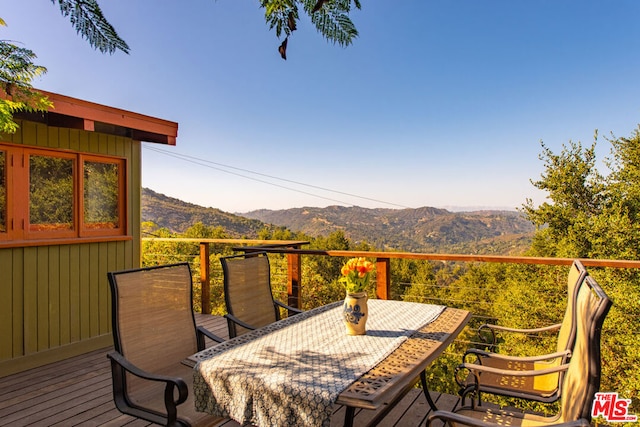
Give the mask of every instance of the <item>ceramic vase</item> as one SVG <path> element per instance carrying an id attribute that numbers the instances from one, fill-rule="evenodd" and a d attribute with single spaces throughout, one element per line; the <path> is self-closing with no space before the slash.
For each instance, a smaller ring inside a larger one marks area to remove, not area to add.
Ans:
<path id="1" fill-rule="evenodd" d="M 366 335 L 366 324 L 368 316 L 368 308 L 367 303 L 368 297 L 366 292 L 359 292 L 357 293 L 347 293 L 343 307 L 343 317 L 347 335 Z"/>

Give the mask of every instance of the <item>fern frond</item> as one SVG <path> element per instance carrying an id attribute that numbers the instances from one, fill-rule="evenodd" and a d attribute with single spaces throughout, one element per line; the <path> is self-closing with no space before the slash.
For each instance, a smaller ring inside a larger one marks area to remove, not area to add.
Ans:
<path id="1" fill-rule="evenodd" d="M 320 10 L 324 9 L 333 10 L 334 12 L 347 13 L 347 14 L 351 11 L 352 7 L 352 1 L 354 7 L 361 10 L 361 5 L 360 0 L 298 0 L 303 4 L 305 11 L 309 14 L 315 13 Z M 320 9 L 316 10 L 317 6 L 321 6 Z"/>
<path id="2" fill-rule="evenodd" d="M 62 15 L 69 18 L 77 33 L 87 40 L 91 46 L 103 53 L 113 53 L 119 49 L 125 53 L 129 53 L 129 47 L 125 41 L 119 37 L 115 30 L 103 15 L 101 10 L 96 0 L 52 0 L 52 4 L 58 2 Z"/>
<path id="3" fill-rule="evenodd" d="M 325 11 L 324 13 L 322 8 L 320 11 L 312 15 L 312 22 L 320 33 L 328 40 L 338 44 L 343 47 L 351 44 L 358 35 L 357 29 L 346 13 L 336 13 L 333 11 Z"/>
<path id="4" fill-rule="evenodd" d="M 19 47 L 10 43 L 4 41 L 0 41 L 0 56 L 1 60 L 0 67 L 0 81 L 4 84 L 10 84 L 19 86 L 30 85 L 31 80 L 47 72 L 45 67 L 36 65 L 32 62 L 36 57 L 35 53 L 28 49 Z"/>
<path id="5" fill-rule="evenodd" d="M 357 30 L 348 15 L 352 7 L 352 0 L 329 0 L 324 2 L 321 7 L 316 12 L 312 12 L 317 3 L 317 0 L 303 0 L 305 10 L 311 17 L 312 22 L 320 33 L 328 40 L 343 46 L 350 45 L 358 35 Z M 360 10 L 361 5 L 359 0 L 353 0 L 353 5 Z"/>
<path id="6" fill-rule="evenodd" d="M 265 7 L 265 18 L 271 29 L 275 29 L 277 38 L 280 38 L 283 33 L 288 37 L 295 28 L 295 22 L 299 19 L 297 3 L 296 0 L 261 0 L 261 7 Z"/>
<path id="7" fill-rule="evenodd" d="M 13 113 L 20 111 L 47 111 L 52 105 L 48 98 L 33 89 L 30 82 L 35 78 L 47 72 L 46 68 L 32 63 L 36 56 L 31 50 L 19 47 L 4 41 L 0 41 L 0 132 L 9 133 L 14 133 L 18 127 L 17 123 L 13 120 Z"/>

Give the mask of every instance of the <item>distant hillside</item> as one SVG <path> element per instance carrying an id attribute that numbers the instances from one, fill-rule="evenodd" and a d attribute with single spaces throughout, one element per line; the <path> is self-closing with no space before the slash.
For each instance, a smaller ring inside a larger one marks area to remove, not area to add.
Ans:
<path id="1" fill-rule="evenodd" d="M 371 209 L 355 207 L 330 206 L 325 208 L 301 208 L 281 210 L 258 210 L 241 214 L 247 217 L 302 232 L 312 236 L 326 235 L 336 230 L 343 230 L 346 236 L 355 242 L 365 240 L 381 249 L 390 250 L 426 251 L 450 250 L 455 249 L 460 252 L 475 252 L 488 245 L 496 248 L 498 252 L 505 253 L 521 250 L 529 245 L 533 226 L 518 213 L 511 211 L 496 211 L 452 212 L 442 209 L 427 207 L 415 209 Z"/>
<path id="2" fill-rule="evenodd" d="M 260 230 L 268 224 L 287 228 L 295 232 L 302 232 L 312 237 L 325 236 L 337 230 L 342 230 L 347 238 L 355 242 L 366 241 L 379 249 L 408 251 L 500 254 L 519 254 L 530 245 L 533 226 L 517 212 L 505 211 L 451 212 L 447 210 L 428 207 L 413 209 L 371 209 L 356 207 L 331 206 L 324 208 L 298 208 L 282 210 L 258 210 L 239 215 L 228 213 L 215 208 L 208 208 L 189 203 L 157 193 L 144 187 L 142 193 L 142 221 L 151 221 L 176 233 L 181 233 L 198 221 L 208 226 L 222 227 L 230 237 L 242 237 L 255 238 Z"/>
<path id="3" fill-rule="evenodd" d="M 176 233 L 181 233 L 197 222 L 201 222 L 205 225 L 224 228 L 231 237 L 239 238 L 244 237 L 257 238 L 257 232 L 265 226 L 262 222 L 255 219 L 251 219 L 225 212 L 215 208 L 208 208 L 186 202 L 157 193 L 147 188 L 142 188 L 142 222 L 151 221 Z"/>

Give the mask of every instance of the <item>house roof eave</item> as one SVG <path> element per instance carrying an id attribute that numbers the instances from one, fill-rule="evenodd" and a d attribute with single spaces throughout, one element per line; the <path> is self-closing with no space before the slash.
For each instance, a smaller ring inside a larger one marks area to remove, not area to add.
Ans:
<path id="1" fill-rule="evenodd" d="M 37 89 L 36 90 L 49 98 L 53 105 L 47 114 L 46 120 L 50 125 L 90 131 L 103 131 L 108 133 L 125 134 L 135 140 L 172 145 L 176 145 L 178 123 L 121 109 Z"/>

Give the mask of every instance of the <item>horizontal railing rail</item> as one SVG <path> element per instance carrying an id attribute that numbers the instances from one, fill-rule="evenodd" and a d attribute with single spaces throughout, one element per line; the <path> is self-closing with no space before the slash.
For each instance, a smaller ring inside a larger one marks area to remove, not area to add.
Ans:
<path id="1" fill-rule="evenodd" d="M 238 245 L 242 246 L 233 246 L 233 250 L 239 252 L 252 252 L 261 251 L 278 254 L 285 254 L 287 258 L 287 283 L 288 305 L 293 307 L 300 308 L 300 301 L 302 278 L 301 255 L 308 255 L 338 257 L 361 257 L 376 258 L 376 297 L 380 299 L 389 299 L 391 282 L 390 259 L 408 259 L 429 261 L 452 262 L 510 263 L 521 264 L 552 265 L 558 266 L 571 265 L 575 258 L 564 258 L 488 255 L 397 252 L 376 251 L 325 250 L 301 249 L 303 245 L 310 244 L 306 241 L 287 240 L 227 239 L 169 238 L 143 238 L 142 241 L 157 242 L 192 243 L 199 245 L 200 249 L 200 272 L 202 311 L 206 313 L 210 312 L 210 270 L 209 261 L 211 244 Z M 635 269 L 640 268 L 640 261 L 634 260 L 592 259 L 580 258 L 581 263 L 587 267 L 630 268 Z"/>
<path id="2" fill-rule="evenodd" d="M 154 238 L 143 238 L 142 241 L 155 242 L 188 243 L 193 243 L 199 245 L 200 271 L 200 289 L 201 313 L 211 313 L 211 297 L 210 284 L 211 280 L 209 257 L 210 259 L 210 244 L 236 245 L 241 244 L 259 245 L 266 250 L 274 250 L 280 248 L 298 249 L 303 245 L 309 244 L 308 241 L 275 240 L 241 239 L 210 239 L 202 238 L 198 239 L 190 238 Z M 295 299 L 296 305 L 299 301 L 298 294 Z M 293 296 L 289 296 L 289 300 L 294 300 Z M 297 286 L 291 289 L 299 289 Z"/>
<path id="3" fill-rule="evenodd" d="M 380 299 L 388 299 L 390 295 L 390 259 L 409 259 L 431 261 L 480 262 L 549 265 L 571 265 L 575 258 L 557 258 L 513 256 L 449 254 L 398 252 L 363 251 L 323 250 L 272 248 L 261 246 L 253 246 L 251 247 L 237 247 L 233 250 L 249 252 L 254 251 L 264 251 L 270 253 L 276 253 L 287 254 L 290 261 L 300 263 L 300 255 L 315 255 L 337 257 L 365 257 L 376 258 L 376 297 Z M 640 261 L 628 260 L 594 259 L 580 259 L 585 267 L 636 268 L 640 268 Z M 288 282 L 289 305 L 298 308 L 299 301 L 301 277 L 290 276 Z M 294 271 L 301 271 L 298 265 Z"/>

